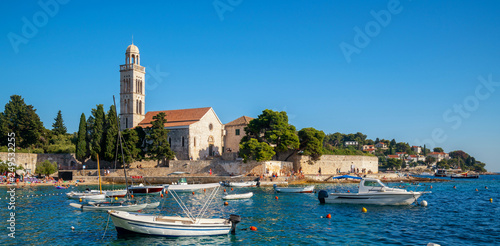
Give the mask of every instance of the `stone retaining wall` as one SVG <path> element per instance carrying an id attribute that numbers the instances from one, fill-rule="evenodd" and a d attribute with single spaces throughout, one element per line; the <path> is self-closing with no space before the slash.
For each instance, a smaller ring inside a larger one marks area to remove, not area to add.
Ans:
<path id="1" fill-rule="evenodd" d="M 321 168 L 321 174 L 329 174 L 333 175 L 336 174 L 336 170 L 339 168 L 342 173 L 347 173 L 351 172 L 351 168 L 359 169 L 360 173 L 363 168 L 365 168 L 367 172 L 378 173 L 378 158 L 375 156 L 362 156 L 340 155 L 325 155 L 321 156 L 320 160 L 316 161 L 312 161 L 310 157 L 306 156 L 297 155 L 294 159 L 294 170 L 298 171 L 301 167 L 303 174 L 318 174 L 319 168 Z"/>

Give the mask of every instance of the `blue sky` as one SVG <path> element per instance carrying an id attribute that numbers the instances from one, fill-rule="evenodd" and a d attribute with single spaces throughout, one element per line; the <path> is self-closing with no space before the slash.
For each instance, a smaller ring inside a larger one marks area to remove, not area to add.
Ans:
<path id="1" fill-rule="evenodd" d="M 487 164 L 487 170 L 500 171 L 500 162 L 497 155 L 500 144 L 500 47 L 500 3 L 496 1 L 274 1 L 217 0 L 213 1 L 60 1 L 42 1 L 50 7 L 33 2 L 0 1 L 0 26 L 2 54 L 0 64 L 3 77 L 0 104 L 2 108 L 13 94 L 21 94 L 27 103 L 34 105 L 46 127 L 50 129 L 58 110 L 62 110 L 64 121 L 70 132 L 76 131 L 81 112 L 88 116 L 95 104 L 105 104 L 106 111 L 112 103 L 112 95 L 119 96 L 119 65 L 124 64 L 124 54 L 132 36 L 141 53 L 141 65 L 146 66 L 146 111 L 212 106 L 224 124 L 243 115 L 255 117 L 266 108 L 287 112 L 291 123 L 298 128 L 313 127 L 329 133 L 363 132 L 373 139 L 377 137 L 416 144 L 443 147 L 446 152 L 461 149 Z M 347 45 L 357 52 L 348 55 L 341 49 Z"/>

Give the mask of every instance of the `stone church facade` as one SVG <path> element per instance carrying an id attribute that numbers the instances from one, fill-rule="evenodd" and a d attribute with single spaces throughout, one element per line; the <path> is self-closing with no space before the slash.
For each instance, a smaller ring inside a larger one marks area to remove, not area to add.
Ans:
<path id="1" fill-rule="evenodd" d="M 239 118 L 228 125 L 231 131 L 231 134 L 226 135 L 225 127 L 220 120 L 212 107 L 145 112 L 145 67 L 140 66 L 140 55 L 138 47 L 132 44 L 127 47 L 125 55 L 125 64 L 120 66 L 120 122 L 121 130 L 133 128 L 139 126 L 144 128 L 151 127 L 151 122 L 154 116 L 161 112 L 165 112 L 167 121 L 165 128 L 169 130 L 169 141 L 171 148 L 176 154 L 176 159 L 181 160 L 203 160 L 222 155 L 225 143 L 230 144 L 230 148 L 233 152 L 238 149 L 241 138 L 244 134 L 244 127 L 241 123 L 249 122 L 240 122 L 242 118 L 247 120 L 252 118 L 246 116 Z M 240 135 L 234 135 L 235 128 L 240 128 Z"/>

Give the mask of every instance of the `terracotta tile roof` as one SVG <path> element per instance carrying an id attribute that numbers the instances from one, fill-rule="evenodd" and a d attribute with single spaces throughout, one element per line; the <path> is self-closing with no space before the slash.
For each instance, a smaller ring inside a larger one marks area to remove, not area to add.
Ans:
<path id="1" fill-rule="evenodd" d="M 163 112 L 166 114 L 167 123 L 165 123 L 165 127 L 185 126 L 190 125 L 199 121 L 212 107 L 206 107 L 204 108 L 183 109 L 177 110 L 151 111 L 146 113 L 145 118 L 137 125 L 144 128 L 152 126 L 151 121 L 153 121 L 153 117 L 157 115 L 158 113 Z"/>
<path id="2" fill-rule="evenodd" d="M 255 118 L 252 118 L 247 116 L 244 116 L 240 117 L 224 125 L 227 125 L 225 126 L 242 125 L 247 125 L 250 121 L 254 119 Z"/>
<path id="3" fill-rule="evenodd" d="M 444 155 L 447 153 L 441 152 L 432 152 L 427 155 Z"/>
<path id="4" fill-rule="evenodd" d="M 391 158 L 399 158 L 399 156 L 397 155 L 389 155 L 386 157 Z"/>

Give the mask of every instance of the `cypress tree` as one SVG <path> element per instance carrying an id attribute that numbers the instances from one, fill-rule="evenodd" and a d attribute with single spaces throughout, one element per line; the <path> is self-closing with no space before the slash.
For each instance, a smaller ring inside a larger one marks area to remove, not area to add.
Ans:
<path id="1" fill-rule="evenodd" d="M 105 139 L 104 154 L 103 156 L 105 161 L 112 161 L 115 159 L 116 145 L 118 130 L 116 111 L 114 105 L 112 105 L 109 110 L 106 117 L 106 125 L 105 123 L 106 130 Z"/>
<path id="2" fill-rule="evenodd" d="M 85 115 L 83 112 L 80 119 L 79 129 L 77 135 L 76 156 L 77 160 L 78 160 L 83 163 L 87 157 L 87 137 L 86 139 L 87 131 L 87 123 L 85 119 Z"/>
<path id="3" fill-rule="evenodd" d="M 164 124 L 168 121 L 165 118 L 166 116 L 164 112 L 162 112 L 157 114 L 157 115 L 153 117 L 154 121 L 152 121 L 152 128 L 148 128 L 150 134 L 146 138 L 151 142 L 148 147 L 148 153 L 152 159 L 159 161 L 165 159 L 169 160 L 174 158 L 175 154 L 170 148 L 168 140 L 168 130 L 164 128 Z"/>
<path id="4" fill-rule="evenodd" d="M 55 121 L 52 126 L 54 134 L 59 135 L 63 135 L 67 133 L 67 129 L 64 125 L 64 124 L 62 116 L 61 110 L 59 110 L 57 115 L 55 119 L 54 119 Z"/>
<path id="5" fill-rule="evenodd" d="M 100 154 L 102 155 L 103 150 L 104 134 L 105 120 L 105 116 L 102 104 L 98 104 L 100 105 L 97 105 L 97 109 L 93 109 L 92 112 L 93 123 L 92 128 L 92 132 L 90 146 L 90 152 L 92 159 L 93 160 L 97 160 L 97 155 Z"/>

